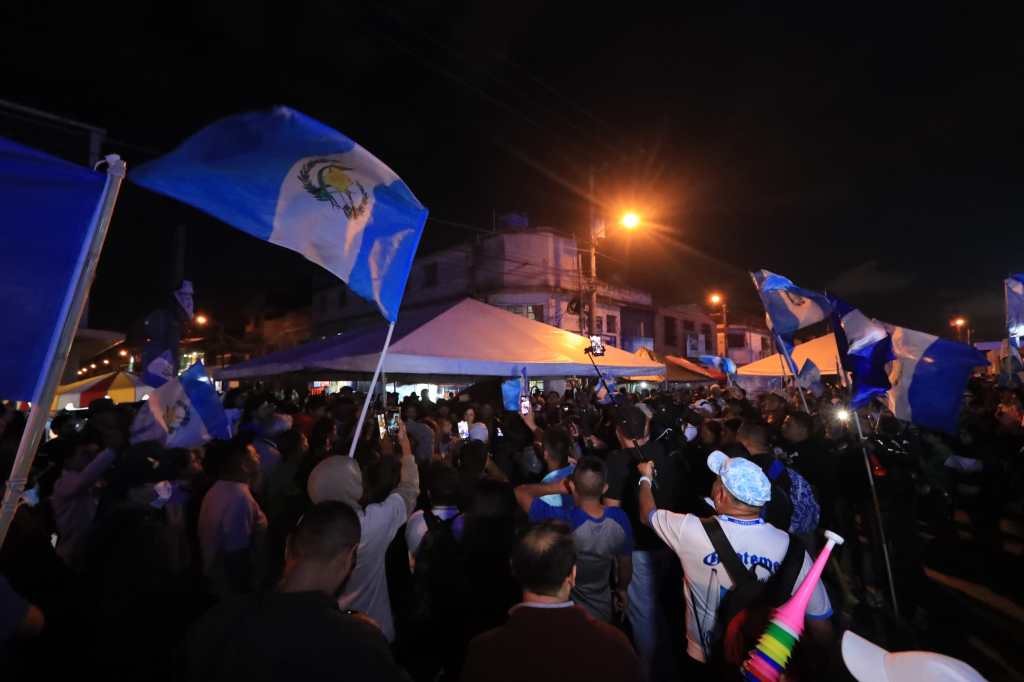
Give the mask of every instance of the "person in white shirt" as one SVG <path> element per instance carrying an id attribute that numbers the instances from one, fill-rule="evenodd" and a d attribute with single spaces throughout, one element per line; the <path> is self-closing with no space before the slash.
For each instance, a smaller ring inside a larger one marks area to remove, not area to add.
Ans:
<path id="1" fill-rule="evenodd" d="M 457 503 L 459 488 L 459 480 L 457 472 L 449 466 L 435 462 L 426 472 L 428 495 L 431 513 L 443 522 L 458 517 L 460 513 Z M 428 531 L 428 525 L 424 510 L 418 510 L 410 516 L 406 525 L 405 537 L 410 559 L 410 567 L 414 569 L 416 552 Z M 461 524 L 457 518 L 453 523 L 453 533 L 461 536 Z"/>
<path id="2" fill-rule="evenodd" d="M 361 539 L 358 546 L 356 565 L 338 601 L 340 609 L 361 611 L 376 622 L 389 642 L 393 642 L 396 635 L 385 571 L 385 557 L 388 546 L 414 510 L 419 491 L 419 474 L 404 424 L 400 420 L 397 440 L 402 453 L 399 483 L 383 502 L 370 504 L 363 508 L 360 503 L 363 493 L 362 473 L 354 459 L 344 456 L 328 456 L 313 469 L 307 485 L 308 494 L 314 504 L 330 500 L 343 502 L 353 507 L 359 517 L 361 526 Z"/>
<path id="3" fill-rule="evenodd" d="M 100 451 L 98 445 L 92 442 L 83 442 L 76 445 L 74 455 L 66 460 L 61 474 L 54 486 L 51 502 L 58 533 L 57 555 L 69 566 L 78 568 L 98 506 L 96 484 L 115 462 L 117 454 L 111 447 Z"/>
<path id="4" fill-rule="evenodd" d="M 716 613 L 723 595 L 734 586 L 723 566 L 699 518 L 691 514 L 679 514 L 657 509 L 651 488 L 655 474 L 652 462 L 642 462 L 636 465 L 641 475 L 638 492 L 641 522 L 650 527 L 677 555 L 684 570 L 687 631 L 687 654 L 696 662 L 705 663 L 713 645 L 721 635 Z M 761 508 L 771 497 L 771 484 L 759 466 L 743 458 L 731 458 L 716 450 L 707 459 L 708 466 L 717 477 L 712 487 L 711 499 L 717 512 L 716 517 L 730 544 L 745 567 L 753 568 L 759 580 L 765 581 L 780 567 L 789 545 L 789 535 L 760 519 Z M 809 638 L 823 641 L 831 637 L 831 605 L 823 585 L 819 581 L 807 610 L 807 633 Z M 812 565 L 811 558 L 804 551 L 804 561 L 793 590 L 800 584 Z"/>

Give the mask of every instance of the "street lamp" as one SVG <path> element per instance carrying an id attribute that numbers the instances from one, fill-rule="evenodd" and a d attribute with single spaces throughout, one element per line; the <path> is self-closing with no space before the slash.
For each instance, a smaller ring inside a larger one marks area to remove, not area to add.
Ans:
<path id="1" fill-rule="evenodd" d="M 727 324 L 727 305 L 724 297 L 721 293 L 714 292 L 709 297 L 709 301 L 712 306 L 721 306 L 722 323 L 723 330 Z"/>
<path id="2" fill-rule="evenodd" d="M 194 319 L 195 323 L 200 326 L 207 324 L 208 320 L 206 316 L 202 314 L 197 314 Z"/>
<path id="3" fill-rule="evenodd" d="M 962 332 L 967 324 L 967 320 L 962 317 L 958 317 L 951 320 L 950 325 L 956 329 L 956 334 L 958 342 L 962 340 Z M 968 345 L 970 342 L 970 328 L 967 329 L 968 341 Z"/>
<path id="4" fill-rule="evenodd" d="M 128 354 L 127 350 L 123 349 L 122 348 L 119 352 L 119 356 L 122 357 L 126 357 L 129 355 Z"/>
<path id="5" fill-rule="evenodd" d="M 629 230 L 635 229 L 640 225 L 641 219 L 635 212 L 631 211 L 624 213 L 620 220 L 620 224 L 625 228 Z"/>

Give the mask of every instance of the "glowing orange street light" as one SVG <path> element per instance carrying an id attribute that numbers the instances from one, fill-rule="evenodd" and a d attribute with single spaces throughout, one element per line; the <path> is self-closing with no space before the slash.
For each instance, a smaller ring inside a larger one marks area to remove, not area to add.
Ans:
<path id="1" fill-rule="evenodd" d="M 119 352 L 119 356 L 122 357 L 126 357 L 129 355 L 128 354 L 127 350 L 123 349 L 122 348 Z"/>
<path id="2" fill-rule="evenodd" d="M 621 225 L 628 230 L 632 230 L 638 227 L 641 221 L 639 215 L 634 212 L 625 212 L 620 220 Z"/>
<path id="3" fill-rule="evenodd" d="M 962 328 L 966 323 L 966 319 L 959 317 L 951 321 L 952 326 L 954 326 L 958 328 Z"/>
<path id="4" fill-rule="evenodd" d="M 713 305 L 717 305 L 721 303 L 723 299 L 721 295 L 717 293 L 713 293 L 709 298 L 710 303 Z"/>
<path id="5" fill-rule="evenodd" d="M 195 323 L 200 326 L 207 324 L 208 320 L 206 316 L 202 314 L 197 314 L 194 319 Z"/>
<path id="6" fill-rule="evenodd" d="M 103 359 L 103 361 L 102 361 L 104 365 L 109 365 L 110 363 L 109 359 Z"/>

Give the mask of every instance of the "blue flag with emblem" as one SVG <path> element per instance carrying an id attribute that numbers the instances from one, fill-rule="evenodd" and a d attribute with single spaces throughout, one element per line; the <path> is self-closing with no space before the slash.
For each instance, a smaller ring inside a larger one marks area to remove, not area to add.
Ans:
<path id="1" fill-rule="evenodd" d="M 189 448 L 198 447 L 213 439 L 228 439 L 232 435 L 227 416 L 203 364 L 199 362 L 177 377 L 170 379 L 152 393 L 133 421 L 131 432 L 131 443 L 157 441 L 169 448 Z"/>
<path id="2" fill-rule="evenodd" d="M 234 115 L 207 126 L 166 155 L 139 167 L 128 177 L 138 184 L 192 205 L 256 237 L 295 251 L 339 277 L 352 291 L 376 305 L 386 320 L 395 321 L 413 260 L 428 213 L 401 179 L 385 164 L 343 134 L 295 110 L 279 106 L 273 110 Z"/>
<path id="3" fill-rule="evenodd" d="M 0 272 L 5 280 L 0 292 L 0 400 L 32 401 L 40 388 L 51 349 L 55 348 L 62 323 L 69 313 L 74 286 L 84 266 L 86 246 L 94 233 L 107 175 L 82 167 L 0 138 L 0 256 Z"/>
<path id="4" fill-rule="evenodd" d="M 750 273 L 767 314 L 769 326 L 775 334 L 787 341 L 792 341 L 793 335 L 796 331 L 826 319 L 830 312 L 830 305 L 825 295 L 798 287 L 785 277 L 765 270 Z"/>

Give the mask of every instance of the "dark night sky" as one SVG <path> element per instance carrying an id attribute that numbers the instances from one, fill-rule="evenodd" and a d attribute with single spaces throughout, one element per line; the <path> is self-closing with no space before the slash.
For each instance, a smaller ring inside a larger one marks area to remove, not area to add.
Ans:
<path id="1" fill-rule="evenodd" d="M 587 169 L 596 169 L 595 202 L 610 214 L 633 204 L 660 227 L 602 247 L 628 264 L 610 264 L 634 282 L 681 301 L 700 301 L 711 288 L 724 288 L 736 308 L 757 308 L 745 269 L 764 267 L 785 274 L 803 286 L 833 290 L 877 318 L 942 333 L 951 314 L 964 312 L 974 320 L 979 339 L 998 335 L 1003 276 L 1024 269 L 1018 234 L 1024 209 L 1021 187 L 1024 52 L 1016 20 L 979 5 L 854 6 L 749 3 L 698 10 L 560 2 L 471 3 L 434 0 L 417 3 L 276 2 L 135 2 L 104 17 L 95 4 L 8 0 L 0 11 L 0 68 L 3 97 L 105 127 L 132 168 L 222 115 L 280 103 L 290 105 L 341 130 L 383 159 L 402 176 L 435 218 L 489 228 L 493 211 L 527 211 L 533 223 L 580 230 L 587 219 Z M 308 303 L 313 266 L 285 250 L 256 241 L 192 210 L 129 184 L 122 195 L 94 291 L 92 325 L 123 329 L 153 304 L 169 279 L 171 226 L 188 224 L 188 273 L 196 282 L 201 307 L 223 317 L 263 291 L 279 305 Z M 0 134 L 84 162 L 85 141 L 62 131 L 38 128 L 0 114 Z M 467 239 L 473 233 L 431 220 L 421 248 L 431 250 Z"/>

